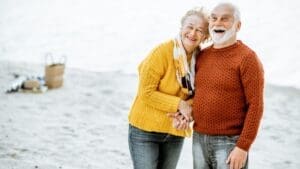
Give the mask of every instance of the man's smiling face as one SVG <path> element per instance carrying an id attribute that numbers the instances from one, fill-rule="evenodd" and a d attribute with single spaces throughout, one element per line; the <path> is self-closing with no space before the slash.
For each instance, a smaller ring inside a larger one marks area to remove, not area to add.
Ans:
<path id="1" fill-rule="evenodd" d="M 209 31 L 211 36 L 214 43 L 215 44 L 220 44 L 218 45 L 234 42 L 236 39 L 236 33 L 238 32 L 240 25 L 240 21 L 235 18 L 234 13 L 234 9 L 232 9 L 232 7 L 225 5 L 220 5 L 213 9 L 210 16 L 209 23 Z"/>

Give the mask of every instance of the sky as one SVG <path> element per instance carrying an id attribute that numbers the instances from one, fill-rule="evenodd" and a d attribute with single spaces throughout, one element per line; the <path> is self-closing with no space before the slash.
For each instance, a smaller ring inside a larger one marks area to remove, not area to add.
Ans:
<path id="1" fill-rule="evenodd" d="M 63 55 L 67 56 L 67 66 L 96 71 L 120 71 L 128 73 L 137 73 L 137 67 L 139 63 L 149 52 L 153 48 L 160 43 L 174 37 L 178 34 L 181 18 L 187 10 L 197 6 L 203 6 L 209 11 L 216 3 L 225 1 L 195 0 L 167 0 L 161 1 L 139 0 L 117 0 L 113 1 L 105 0 L 25 0 L 0 0 L 0 60 L 45 64 L 45 53 L 51 53 L 56 61 Z M 242 27 L 237 37 L 254 50 L 260 58 L 264 66 L 267 83 L 300 88 L 299 53 L 297 49 L 300 44 L 300 39 L 296 37 L 300 32 L 300 25 L 296 23 L 300 15 L 299 9 L 300 2 L 296 0 L 284 1 L 258 0 L 246 1 L 226 1 L 232 2 L 240 8 L 242 21 Z"/>

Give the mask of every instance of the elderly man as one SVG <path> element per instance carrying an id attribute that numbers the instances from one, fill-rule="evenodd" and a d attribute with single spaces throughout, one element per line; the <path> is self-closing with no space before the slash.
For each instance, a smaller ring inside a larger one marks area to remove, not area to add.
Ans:
<path id="1" fill-rule="evenodd" d="M 223 3 L 218 5 L 212 10 L 209 21 L 209 29 L 211 37 L 213 41 L 213 45 L 203 50 L 198 57 L 196 65 L 195 92 L 193 107 L 194 124 L 193 147 L 194 169 L 223 169 L 227 168 L 234 169 L 247 168 L 248 164 L 248 152 L 251 145 L 256 137 L 263 111 L 263 100 L 264 74 L 262 65 L 259 59 L 253 50 L 252 50 L 241 41 L 237 39 L 237 33 L 240 29 L 241 25 L 239 10 L 232 4 L 228 3 Z"/>

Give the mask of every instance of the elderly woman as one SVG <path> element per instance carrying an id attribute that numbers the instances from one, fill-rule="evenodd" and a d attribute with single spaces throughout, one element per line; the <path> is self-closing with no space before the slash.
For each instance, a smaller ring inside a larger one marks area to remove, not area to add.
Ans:
<path id="1" fill-rule="evenodd" d="M 185 137 L 190 136 L 191 132 L 188 122 L 192 120 L 191 113 L 191 106 L 189 101 L 194 94 L 194 86 L 195 64 L 196 57 L 200 49 L 200 43 L 205 41 L 208 37 L 208 22 L 206 14 L 198 7 L 187 12 L 183 17 L 181 21 L 181 28 L 178 36 L 173 39 L 160 44 L 152 50 L 148 56 L 143 60 L 139 67 L 139 85 L 137 95 L 134 101 L 129 114 L 129 147 L 133 163 L 135 169 L 175 169 L 177 164 Z M 175 118 L 174 123 L 168 116 L 169 113 L 175 113 L 171 116 Z"/>

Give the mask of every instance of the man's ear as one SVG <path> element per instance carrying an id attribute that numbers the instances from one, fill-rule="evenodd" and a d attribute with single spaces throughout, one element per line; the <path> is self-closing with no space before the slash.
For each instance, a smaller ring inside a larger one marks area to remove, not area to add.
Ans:
<path id="1" fill-rule="evenodd" d="M 241 21 L 238 21 L 236 28 L 237 32 L 240 30 L 241 26 Z"/>

